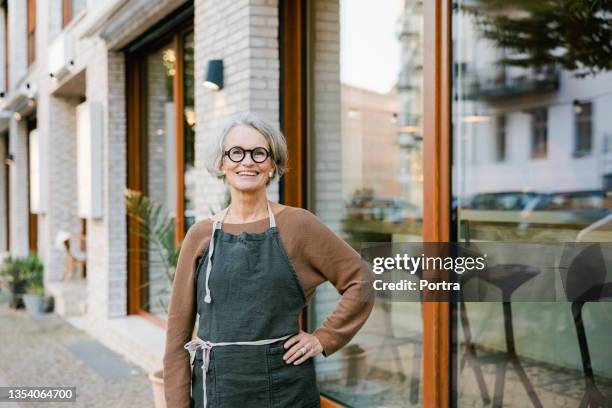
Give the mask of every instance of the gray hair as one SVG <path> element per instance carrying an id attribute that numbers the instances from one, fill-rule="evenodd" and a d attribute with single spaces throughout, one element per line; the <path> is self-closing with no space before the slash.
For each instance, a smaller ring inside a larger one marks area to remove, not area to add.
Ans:
<path id="1" fill-rule="evenodd" d="M 207 170 L 213 175 L 220 179 L 224 179 L 225 175 L 220 170 L 222 161 L 224 157 L 224 145 L 227 134 L 236 126 L 245 126 L 250 127 L 258 131 L 266 140 L 270 147 L 271 155 L 271 159 L 274 164 L 274 177 L 267 182 L 283 175 L 288 169 L 288 152 L 285 138 L 281 131 L 271 123 L 255 113 L 249 112 L 233 114 L 223 122 L 216 132 L 215 136 L 209 149 L 210 154 L 206 164 Z"/>

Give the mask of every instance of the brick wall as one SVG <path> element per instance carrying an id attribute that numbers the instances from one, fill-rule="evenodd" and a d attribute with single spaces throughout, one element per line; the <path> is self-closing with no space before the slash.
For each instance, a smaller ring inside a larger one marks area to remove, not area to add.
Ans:
<path id="1" fill-rule="evenodd" d="M 12 118 L 10 122 L 9 129 L 10 150 L 14 156 L 14 162 L 10 167 L 10 184 L 12 188 L 10 196 L 10 233 L 11 253 L 15 255 L 26 255 L 28 251 L 28 190 L 25 184 L 28 172 L 27 163 L 27 140 L 26 123 L 23 121 L 17 121 Z"/>
<path id="2" fill-rule="evenodd" d="M 314 111 L 313 132 L 316 158 L 315 171 L 315 212 L 337 234 L 340 230 L 340 222 L 344 209 L 341 184 L 342 180 L 341 122 L 340 117 L 341 100 L 340 83 L 340 66 L 339 8 L 338 0 L 316 0 L 314 10 L 314 52 L 313 83 Z"/>
<path id="3" fill-rule="evenodd" d="M 38 251 L 45 266 L 45 281 L 50 282 L 62 280 L 66 263 L 66 253 L 64 249 L 56 246 L 56 236 L 61 230 L 78 235 L 81 231 L 81 225 L 77 214 L 76 159 L 76 106 L 80 101 L 76 98 L 61 98 L 52 95 L 54 85 L 46 71 L 48 56 L 48 47 L 61 31 L 61 8 L 55 1 L 37 1 L 36 60 L 28 76 L 29 80 L 38 87 L 37 108 L 37 126 L 40 137 L 41 148 L 47 157 L 41 168 L 41 181 L 46 190 L 42 198 L 44 212 L 38 216 Z"/>
<path id="4" fill-rule="evenodd" d="M 9 52 L 9 87 L 14 89 L 19 82 L 25 75 L 27 71 L 27 6 L 27 2 L 23 0 L 8 0 L 8 9 L 9 39 L 10 43 Z"/>
<path id="5" fill-rule="evenodd" d="M 278 1 L 252 0 L 195 0 L 195 18 L 196 92 L 196 115 L 198 119 L 196 126 L 196 171 L 203 176 L 198 178 L 196 199 L 197 217 L 201 218 L 210 215 L 209 210 L 218 211 L 224 198 L 225 186 L 206 171 L 204 162 L 208 145 L 218 125 L 229 115 L 250 110 L 262 115 L 278 124 L 279 118 Z M 211 91 L 201 85 L 206 68 L 206 62 L 211 59 L 224 59 L 224 88 L 218 92 Z M 278 183 L 272 183 L 268 189 L 270 199 L 278 201 Z"/>
<path id="6" fill-rule="evenodd" d="M 95 43 L 96 50 L 87 65 L 87 100 L 101 104 L 103 111 L 103 175 L 102 179 L 103 191 L 103 217 L 99 219 L 88 219 L 88 248 L 95 248 L 95 251 L 89 251 L 88 269 L 88 309 L 90 316 L 94 319 L 125 315 L 127 308 L 127 252 L 126 215 L 123 199 L 126 176 L 126 141 L 125 64 L 123 54 L 109 51 L 102 41 Z"/>

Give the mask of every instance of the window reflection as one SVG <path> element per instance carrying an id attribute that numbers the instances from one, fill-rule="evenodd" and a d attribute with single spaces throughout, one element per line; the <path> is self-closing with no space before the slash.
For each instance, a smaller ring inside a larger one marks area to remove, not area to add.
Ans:
<path id="1" fill-rule="evenodd" d="M 316 146 L 314 187 L 315 209 L 318 216 L 357 250 L 366 242 L 400 242 L 421 240 L 422 202 L 422 2 L 414 0 L 395 0 L 382 2 L 317 0 L 312 3 L 313 12 L 312 27 L 314 42 L 311 52 L 314 60 L 312 75 L 314 116 L 312 122 Z M 420 405 L 421 341 L 422 325 L 420 304 L 396 302 L 391 299 L 377 299 L 371 318 L 351 342 L 337 353 L 327 358 L 317 357 L 317 372 L 322 393 L 352 407 L 403 407 Z M 335 306 L 338 298 L 335 288 L 328 283 L 319 287 L 309 313 L 311 330 L 318 327 Z"/>
<path id="2" fill-rule="evenodd" d="M 183 52 L 184 64 L 184 114 L 183 118 L 184 140 L 184 215 L 185 233 L 195 222 L 195 197 L 196 181 L 195 158 L 195 129 L 196 119 L 194 105 L 195 107 L 195 85 L 194 68 L 195 64 L 194 57 L 194 34 L 190 33 L 184 36 L 184 48 Z"/>
<path id="3" fill-rule="evenodd" d="M 173 44 L 171 43 L 146 56 L 146 126 L 147 132 L 146 163 L 146 193 L 154 202 L 162 204 L 170 217 L 176 218 L 176 118 L 176 110 L 174 98 L 174 77 L 176 73 L 176 54 Z M 154 242 L 150 242 L 144 253 L 145 261 L 142 270 L 141 307 L 146 311 L 154 315 L 163 316 L 166 311 L 169 293 L 169 285 L 165 270 L 164 261 Z"/>
<path id="4" fill-rule="evenodd" d="M 460 0 L 453 3 L 453 195 L 458 217 L 458 235 L 462 241 L 607 242 L 612 241 L 612 152 L 611 148 L 612 126 L 608 112 L 612 111 L 612 52 L 609 45 L 612 14 L 605 2 L 575 2 L 566 7 L 563 3 L 485 0 Z M 495 399 L 504 406 L 578 406 L 585 395 L 590 395 L 569 303 L 468 304 L 459 306 L 460 326 L 456 358 L 460 362 L 455 373 L 459 406 L 480 406 Z M 612 353 L 609 347 L 612 337 L 608 316 L 612 315 L 611 303 L 585 305 L 590 320 L 585 325 L 597 386 L 603 394 L 612 395 Z M 497 354 L 497 363 L 480 364 L 474 354 L 481 356 Z M 525 372 L 508 360 L 512 347 Z M 513 323 L 514 333 L 509 335 L 507 321 Z M 512 309 L 510 321 L 506 311 Z M 509 364 L 500 370 L 504 360 Z M 498 388 L 505 378 L 505 387 Z"/>

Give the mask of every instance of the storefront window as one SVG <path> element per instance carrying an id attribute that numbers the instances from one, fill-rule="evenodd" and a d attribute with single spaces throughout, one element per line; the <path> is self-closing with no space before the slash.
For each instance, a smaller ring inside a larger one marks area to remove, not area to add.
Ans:
<path id="1" fill-rule="evenodd" d="M 311 122 L 314 144 L 314 210 L 321 220 L 359 251 L 365 242 L 405 242 L 421 240 L 422 210 L 422 1 L 398 0 L 381 2 L 316 0 L 313 4 L 312 34 L 315 41 L 312 49 L 313 117 Z M 351 342 L 337 353 L 327 358 L 317 357 L 317 373 L 323 394 L 351 407 L 403 407 L 420 405 L 421 341 L 422 328 L 421 305 L 417 302 L 396 302 L 391 299 L 377 299 L 371 318 Z M 335 306 L 339 296 L 334 287 L 327 283 L 318 288 L 309 314 L 311 330 L 318 327 Z"/>
<path id="2" fill-rule="evenodd" d="M 567 8 L 556 2 L 537 2 L 482 0 L 453 1 L 453 145 L 452 192 L 459 240 L 547 243 L 612 241 L 612 192 L 609 181 L 612 171 L 612 91 L 611 54 L 608 35 L 612 15 L 604 2 L 576 2 Z M 481 406 L 487 402 L 510 407 L 541 406 L 579 406 L 585 395 L 612 395 L 612 352 L 609 345 L 612 340 L 612 303 L 588 303 L 583 310 L 586 335 L 597 391 L 585 386 L 586 367 L 569 302 L 541 303 L 498 303 L 457 304 L 458 328 L 453 381 L 456 385 L 458 406 Z"/>
<path id="3" fill-rule="evenodd" d="M 194 109 L 194 34 L 188 27 L 183 27 L 178 31 L 164 35 L 161 40 L 146 44 L 129 55 L 130 91 L 130 131 L 129 146 L 130 170 L 129 185 L 131 189 L 139 191 L 162 208 L 161 215 L 172 219 L 176 226 L 172 239 L 180 241 L 190 226 L 195 222 L 194 205 L 195 188 L 194 161 L 195 126 L 196 120 Z M 131 237 L 129 250 L 131 271 L 130 286 L 134 302 L 130 307 L 133 313 L 145 312 L 161 319 L 165 319 L 170 292 L 172 265 L 168 264 L 167 255 L 156 238 L 151 239 Z M 161 47 L 152 44 L 166 44 Z"/>

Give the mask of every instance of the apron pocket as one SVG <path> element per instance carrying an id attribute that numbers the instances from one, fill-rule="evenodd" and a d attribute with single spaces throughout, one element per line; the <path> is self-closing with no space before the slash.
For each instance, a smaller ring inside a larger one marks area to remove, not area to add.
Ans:
<path id="1" fill-rule="evenodd" d="M 310 358 L 297 366 L 292 363 L 288 364 L 283 360 L 283 356 L 286 351 L 282 345 L 268 348 L 268 366 L 270 373 L 270 378 L 272 397 L 272 407 L 277 408 L 294 407 L 299 408 L 314 407 L 318 407 L 320 402 L 320 396 L 317 384 L 314 364 L 314 360 Z"/>
<path id="2" fill-rule="evenodd" d="M 192 384 L 191 388 L 192 396 L 192 407 L 203 407 L 203 385 L 202 360 L 196 358 L 193 363 L 192 370 Z"/>
<path id="3" fill-rule="evenodd" d="M 270 390 L 268 374 L 265 358 L 265 348 L 258 346 L 221 346 L 213 348 L 211 355 L 211 362 L 215 360 L 216 378 L 216 391 L 219 407 L 238 408 L 265 408 L 270 406 Z"/>

